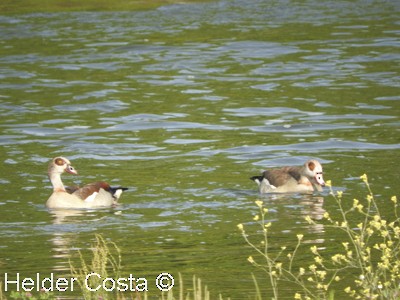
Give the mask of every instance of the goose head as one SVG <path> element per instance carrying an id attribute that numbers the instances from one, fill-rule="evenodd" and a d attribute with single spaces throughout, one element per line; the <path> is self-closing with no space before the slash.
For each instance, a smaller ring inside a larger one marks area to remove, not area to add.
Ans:
<path id="1" fill-rule="evenodd" d="M 325 182 L 323 178 L 323 174 L 322 165 L 316 160 L 310 160 L 305 163 L 305 175 L 310 178 L 312 182 L 321 186 L 325 186 Z"/>
<path id="2" fill-rule="evenodd" d="M 74 167 L 72 166 L 70 161 L 66 158 L 60 156 L 55 158 L 51 161 L 48 170 L 49 177 L 52 174 L 56 174 L 60 175 L 65 172 L 75 175 L 79 174 L 78 173 Z"/>

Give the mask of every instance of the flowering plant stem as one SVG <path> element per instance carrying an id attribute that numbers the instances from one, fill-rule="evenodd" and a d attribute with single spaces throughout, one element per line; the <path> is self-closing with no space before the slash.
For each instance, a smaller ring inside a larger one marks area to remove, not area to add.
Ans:
<path id="1" fill-rule="evenodd" d="M 273 299 L 278 299 L 279 293 L 279 281 L 285 281 L 293 283 L 298 289 L 294 295 L 294 299 L 333 299 L 335 290 L 343 291 L 343 289 L 336 283 L 342 281 L 342 276 L 347 276 L 346 284 L 349 284 L 344 290 L 347 295 L 356 299 L 400 299 L 400 236 L 400 220 L 398 216 L 397 196 L 393 196 L 390 200 L 394 203 L 392 221 L 385 220 L 380 212 L 378 203 L 373 194 L 366 174 L 360 177 L 366 186 L 368 193 L 364 200 L 353 199 L 353 205 L 347 210 L 343 204 L 343 192 L 334 193 L 329 180 L 327 184 L 330 188 L 330 194 L 335 200 L 338 206 L 339 216 L 337 220 L 333 219 L 328 212 L 324 212 L 324 224 L 319 224 L 308 216 L 304 219 L 311 225 L 323 225 L 325 229 L 345 232 L 342 242 L 343 252 L 332 255 L 322 253 L 315 244 L 310 249 L 314 260 L 306 266 L 295 269 L 295 261 L 298 253 L 302 248 L 304 234 L 298 234 L 296 246 L 292 252 L 286 250 L 285 246 L 281 247 L 279 251 L 272 251 L 272 246 L 269 241 L 269 230 L 272 223 L 265 220 L 268 210 L 260 199 L 255 202 L 259 209 L 259 213 L 252 219 L 258 222 L 262 229 L 262 239 L 259 245 L 249 239 L 242 223 L 238 227 L 245 241 L 260 256 L 261 260 L 249 256 L 248 261 L 253 265 L 265 271 L 273 293 Z M 256 282 L 258 299 L 262 298 Z"/>

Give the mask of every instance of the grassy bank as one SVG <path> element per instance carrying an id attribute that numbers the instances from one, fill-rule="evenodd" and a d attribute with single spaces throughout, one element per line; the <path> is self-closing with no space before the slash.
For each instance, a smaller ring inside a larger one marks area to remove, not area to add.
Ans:
<path id="1" fill-rule="evenodd" d="M 186 0 L 182 1 L 176 0 L 152 0 L 148 1 L 142 0 L 132 0 L 128 1 L 124 0 L 115 0 L 111 1 L 105 0 L 87 0 L 83 1 L 77 0 L 21 0 L 17 1 L 13 0 L 2 0 L 0 3 L 0 14 L 12 14 L 35 13 L 65 12 L 82 11 L 129 11 L 153 9 L 165 5 L 177 3 L 182 3 L 203 2 L 200 0 Z"/>

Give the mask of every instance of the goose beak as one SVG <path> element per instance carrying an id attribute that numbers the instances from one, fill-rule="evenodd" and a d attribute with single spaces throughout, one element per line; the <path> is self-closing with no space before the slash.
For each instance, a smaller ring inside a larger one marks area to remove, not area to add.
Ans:
<path id="1" fill-rule="evenodd" d="M 323 174 L 322 172 L 318 172 L 315 177 L 316 182 L 323 187 L 325 186 L 325 182 L 323 178 Z"/>
<path id="2" fill-rule="evenodd" d="M 65 170 L 66 172 L 74 175 L 78 175 L 78 173 L 75 168 L 70 165 L 67 165 L 67 166 Z"/>

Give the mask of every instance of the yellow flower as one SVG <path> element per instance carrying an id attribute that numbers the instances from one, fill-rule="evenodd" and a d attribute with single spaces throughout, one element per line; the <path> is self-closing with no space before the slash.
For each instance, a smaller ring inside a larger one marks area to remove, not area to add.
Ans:
<path id="1" fill-rule="evenodd" d="M 259 219 L 259 215 L 255 215 L 253 218 L 254 221 L 258 221 Z"/>
<path id="2" fill-rule="evenodd" d="M 327 272 L 325 271 L 317 271 L 317 274 L 320 279 L 324 280 L 326 276 Z"/>
<path id="3" fill-rule="evenodd" d="M 391 199 L 391 201 L 395 203 L 396 205 L 397 201 L 397 197 L 396 196 L 392 196 Z"/>
<path id="4" fill-rule="evenodd" d="M 343 191 L 337 191 L 337 195 L 340 199 L 341 197 L 342 199 Z"/>
<path id="5" fill-rule="evenodd" d="M 340 263 L 341 260 L 345 260 L 347 258 L 342 254 L 336 254 L 331 257 L 331 258 L 334 263 Z"/>
<path id="6" fill-rule="evenodd" d="M 367 228 L 366 231 L 368 236 L 372 236 L 372 235 L 374 232 L 371 228 Z"/>
<path id="7" fill-rule="evenodd" d="M 313 254 L 316 255 L 318 254 L 317 245 L 316 247 L 315 245 L 310 248 L 310 249 Z"/>
<path id="8" fill-rule="evenodd" d="M 366 288 L 361 292 L 366 295 L 370 294 L 371 290 L 370 292 L 370 288 Z"/>
<path id="9" fill-rule="evenodd" d="M 360 176 L 360 180 L 361 178 L 366 184 L 368 181 L 368 179 L 366 174 L 364 174 Z"/>
<path id="10" fill-rule="evenodd" d="M 325 183 L 325 184 L 327 187 L 331 187 L 332 185 L 332 184 L 331 180 L 327 180 Z"/>
<path id="11" fill-rule="evenodd" d="M 252 263 L 256 263 L 255 262 L 252 256 L 249 256 L 247 260 L 251 263 L 254 264 Z"/>
<path id="12" fill-rule="evenodd" d="M 243 231 L 244 230 L 243 225 L 244 224 L 238 224 L 237 226 L 240 231 Z"/>
<path id="13" fill-rule="evenodd" d="M 263 204 L 263 201 L 259 200 L 256 200 L 255 203 L 259 208 L 261 208 Z"/>
<path id="14" fill-rule="evenodd" d="M 294 299 L 301 300 L 302 298 L 301 294 L 297 293 L 295 293 L 294 298 Z"/>
<path id="15" fill-rule="evenodd" d="M 297 237 L 300 242 L 303 238 L 305 236 L 302 234 L 298 234 Z"/>
<path id="16" fill-rule="evenodd" d="M 308 214 L 305 218 L 305 222 L 306 220 L 309 224 L 313 224 L 314 223 L 310 216 Z"/>
<path id="17" fill-rule="evenodd" d="M 318 256 L 315 256 L 314 258 L 315 262 L 321 265 L 322 263 L 322 258 Z"/>
<path id="18" fill-rule="evenodd" d="M 313 264 L 309 266 L 309 269 L 313 272 L 315 272 L 317 268 L 317 266 Z"/>

